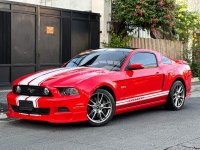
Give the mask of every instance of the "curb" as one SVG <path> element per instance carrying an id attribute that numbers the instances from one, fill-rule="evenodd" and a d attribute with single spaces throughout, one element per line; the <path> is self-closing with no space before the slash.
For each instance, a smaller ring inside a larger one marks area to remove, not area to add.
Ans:
<path id="1" fill-rule="evenodd" d="M 0 93 L 7 93 L 11 91 L 12 90 L 0 90 Z"/>
<path id="2" fill-rule="evenodd" d="M 199 82 L 199 78 L 197 76 L 196 78 L 192 78 L 192 83 Z"/>

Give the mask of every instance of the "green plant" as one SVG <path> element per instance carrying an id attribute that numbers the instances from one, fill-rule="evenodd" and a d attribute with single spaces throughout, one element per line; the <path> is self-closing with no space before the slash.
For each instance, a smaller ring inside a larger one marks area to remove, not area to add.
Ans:
<path id="1" fill-rule="evenodd" d="M 114 25 L 114 29 L 115 33 L 120 34 L 120 32 L 125 30 L 131 32 L 135 30 L 135 27 L 139 27 L 151 31 L 151 35 L 155 35 L 156 32 L 164 34 L 162 36 L 168 39 L 182 41 L 188 43 L 189 39 L 192 39 L 194 31 L 200 29 L 200 16 L 198 12 L 189 11 L 187 5 L 186 0 L 112 0 L 112 21 L 119 24 Z"/>
<path id="2" fill-rule="evenodd" d="M 114 34 L 116 33 L 111 33 L 111 38 L 109 42 L 110 43 L 103 43 L 104 47 L 116 48 L 125 47 L 129 47 L 129 42 L 131 38 L 129 36 L 125 36 Z"/>
<path id="3" fill-rule="evenodd" d="M 192 60 L 191 64 L 192 74 L 193 72 L 193 77 L 198 77 L 200 80 L 200 55 L 199 57 L 200 51 L 200 44 L 199 43 L 194 41 L 193 43 L 192 50 L 192 57 L 191 61 Z"/>
<path id="4" fill-rule="evenodd" d="M 199 13 L 190 11 L 188 11 L 188 7 L 185 1 L 184 0 L 180 2 L 179 1 L 179 5 L 177 5 L 177 11 L 178 15 L 175 18 L 174 30 L 175 30 L 177 37 L 178 35 L 179 40 L 184 42 L 187 43 L 189 42 L 189 39 L 193 39 L 193 40 L 195 43 L 197 39 L 196 38 L 194 35 L 194 32 L 199 29 L 200 29 L 200 17 Z"/>
<path id="5" fill-rule="evenodd" d="M 192 62 L 190 65 L 192 71 L 193 77 L 198 77 L 200 81 L 200 62 Z"/>
<path id="6" fill-rule="evenodd" d="M 112 16 L 112 20 L 116 22 L 121 22 L 121 21 L 125 22 L 127 26 L 138 26 L 144 28 L 153 32 L 154 33 L 158 30 L 156 29 L 163 27 L 163 26 L 171 28 L 174 24 L 176 13 L 177 13 L 175 0 L 113 0 Z"/>

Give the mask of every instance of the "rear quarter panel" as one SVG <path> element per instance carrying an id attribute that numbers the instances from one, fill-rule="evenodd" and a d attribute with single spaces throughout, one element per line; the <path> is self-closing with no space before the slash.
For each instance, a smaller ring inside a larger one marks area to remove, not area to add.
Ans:
<path id="1" fill-rule="evenodd" d="M 186 94 L 188 95 L 190 93 L 191 87 L 191 81 L 192 75 L 191 70 L 189 66 L 190 65 L 182 64 L 174 63 L 172 64 L 168 64 L 164 65 L 164 63 L 161 67 L 165 75 L 164 83 L 163 86 L 163 90 L 170 90 L 171 87 L 174 82 L 179 79 L 180 80 L 181 78 L 184 82 L 186 89 Z"/>

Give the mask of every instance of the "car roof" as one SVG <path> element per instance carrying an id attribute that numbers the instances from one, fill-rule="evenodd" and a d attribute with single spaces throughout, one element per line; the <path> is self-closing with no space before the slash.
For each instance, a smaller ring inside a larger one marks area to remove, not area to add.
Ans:
<path id="1" fill-rule="evenodd" d="M 111 51 L 114 52 L 112 51 L 121 52 L 130 53 L 135 51 L 140 52 L 148 52 L 156 54 L 156 55 L 160 53 L 158 52 L 153 50 L 141 48 L 131 48 L 127 47 L 129 48 L 105 48 L 95 49 L 91 49 L 84 51 L 80 53 L 79 54 L 79 55 L 83 55 L 91 53 L 102 52 L 107 52 Z"/>
<path id="2" fill-rule="evenodd" d="M 128 52 L 129 53 L 134 51 L 138 51 L 145 52 L 143 51 L 148 52 L 159 54 L 157 53 L 159 52 L 150 49 L 138 48 L 103 48 L 99 49 L 92 50 L 89 52 L 96 52 L 100 51 L 98 52 L 105 51 L 115 51 Z"/>
<path id="3" fill-rule="evenodd" d="M 131 52 L 131 51 L 139 49 L 140 48 L 103 48 L 99 49 L 91 50 L 95 52 L 98 51 L 116 51 L 127 52 Z"/>

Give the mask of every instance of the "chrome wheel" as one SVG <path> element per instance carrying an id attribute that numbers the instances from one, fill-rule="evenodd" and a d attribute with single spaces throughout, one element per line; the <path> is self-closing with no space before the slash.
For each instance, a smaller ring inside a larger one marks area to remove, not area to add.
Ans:
<path id="1" fill-rule="evenodd" d="M 183 82 L 178 80 L 174 82 L 170 89 L 169 95 L 168 95 L 166 104 L 165 105 L 166 108 L 172 110 L 178 110 L 182 109 L 183 105 L 184 107 L 185 100 L 186 90 Z"/>
<path id="2" fill-rule="evenodd" d="M 179 108 L 184 104 L 185 96 L 185 89 L 183 85 L 181 84 L 177 84 L 174 89 L 173 91 L 173 95 L 172 99 L 173 97 L 173 102 L 175 107 Z"/>
<path id="3" fill-rule="evenodd" d="M 91 97 L 89 103 L 88 102 L 87 115 L 88 118 L 91 122 L 99 124 L 107 121 L 110 117 L 113 111 L 113 107 L 111 98 L 105 93 L 103 92 L 95 92 Z"/>

